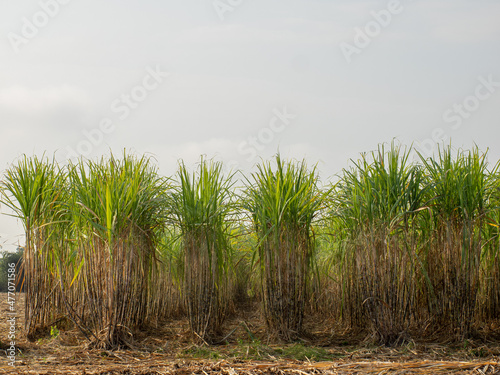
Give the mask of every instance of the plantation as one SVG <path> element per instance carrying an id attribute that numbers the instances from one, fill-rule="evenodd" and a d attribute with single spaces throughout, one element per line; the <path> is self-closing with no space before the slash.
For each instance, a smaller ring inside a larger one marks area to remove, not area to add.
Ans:
<path id="1" fill-rule="evenodd" d="M 133 350 L 146 332 L 160 331 L 186 318 L 186 343 L 193 346 L 183 354 L 206 358 L 250 357 L 334 360 L 335 354 L 318 346 L 360 345 L 407 348 L 419 342 L 456 345 L 474 342 L 480 347 L 497 342 L 500 335 L 500 182 L 498 164 L 488 164 L 486 154 L 477 149 L 453 151 L 450 147 L 441 148 L 435 158 L 410 160 L 410 151 L 394 144 L 363 155 L 330 183 L 322 182 L 315 167 L 300 161 L 283 160 L 280 156 L 257 164 L 255 173 L 238 178 L 238 174 L 225 174 L 223 163 L 202 159 L 192 170 L 181 161 L 176 176 L 161 177 L 153 160 L 124 153 L 120 158 L 113 156 L 96 161 L 83 160 L 63 166 L 44 158 L 24 157 L 12 164 L 1 180 L 1 202 L 12 209 L 25 228 L 26 242 L 22 263 L 25 298 L 24 332 L 29 340 L 36 342 L 55 332 L 73 332 L 79 344 L 92 351 Z M 216 349 L 219 345 L 236 342 L 247 349 Z M 251 314 L 262 323 L 257 329 L 244 315 Z"/>

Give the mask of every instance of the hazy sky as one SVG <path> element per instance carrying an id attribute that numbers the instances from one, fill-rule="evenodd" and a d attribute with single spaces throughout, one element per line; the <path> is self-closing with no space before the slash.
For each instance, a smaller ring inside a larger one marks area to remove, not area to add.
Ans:
<path id="1" fill-rule="evenodd" d="M 79 155 L 91 158 L 125 149 L 154 155 L 163 175 L 174 175 L 179 157 L 192 166 L 202 153 L 249 172 L 260 157 L 269 158 L 278 150 L 287 157 L 304 158 L 318 165 L 324 182 L 335 175 L 361 152 L 376 149 L 378 144 L 396 139 L 405 144 L 413 143 L 425 153 L 430 153 L 440 139 L 468 149 L 474 142 L 483 150 L 489 149 L 490 162 L 500 159 L 500 4 L 498 0 L 412 0 L 370 1 L 342 0 L 185 0 L 181 1 L 79 0 L 3 0 L 0 6 L 0 170 L 4 170 L 22 154 L 55 155 L 60 162 Z M 7 250 L 17 244 L 22 228 L 11 218 L 0 215 L 0 241 Z"/>

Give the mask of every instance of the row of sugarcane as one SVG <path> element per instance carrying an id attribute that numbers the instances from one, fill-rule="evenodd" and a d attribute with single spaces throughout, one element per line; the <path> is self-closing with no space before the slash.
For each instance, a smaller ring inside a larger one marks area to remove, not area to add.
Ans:
<path id="1" fill-rule="evenodd" d="M 261 300 L 262 310 L 269 332 L 286 341 L 294 341 L 303 335 L 306 313 L 320 312 L 349 327 L 365 329 L 376 342 L 388 345 L 404 343 L 416 333 L 424 335 L 440 329 L 463 339 L 500 317 L 499 207 L 500 195 L 497 166 L 488 169 L 485 152 L 440 148 L 437 157 L 408 160 L 412 152 L 393 143 L 387 152 L 382 144 L 376 152 L 365 154 L 348 169 L 343 170 L 333 185 L 321 186 L 316 167 L 308 168 L 305 161 L 287 161 L 277 155 L 274 161 L 262 161 L 250 178 L 243 177 L 242 187 L 235 186 L 236 174 L 224 174 L 223 163 L 202 159 L 192 173 L 182 161 L 174 178 L 161 177 L 153 160 L 124 153 L 121 158 L 109 157 L 98 161 L 82 160 L 62 166 L 46 158 L 22 157 L 6 171 L 1 182 L 1 200 L 23 222 L 26 238 L 23 266 L 26 295 L 26 328 L 28 337 L 35 340 L 45 329 L 65 318 L 81 331 L 92 346 L 110 348 L 130 346 L 136 329 L 161 324 L 164 319 L 186 314 L 194 337 L 207 343 L 217 343 L 223 335 L 224 320 L 251 291 Z"/>

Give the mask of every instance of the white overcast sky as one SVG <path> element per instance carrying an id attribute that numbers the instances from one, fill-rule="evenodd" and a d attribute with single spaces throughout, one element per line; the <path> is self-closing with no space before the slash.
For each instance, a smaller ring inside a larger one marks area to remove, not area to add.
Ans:
<path id="1" fill-rule="evenodd" d="M 496 0 L 412 0 L 372 1 L 342 0 L 136 0 L 40 0 L 3 0 L 0 4 L 0 169 L 4 170 L 22 154 L 53 155 L 64 164 L 70 149 L 83 152 L 91 158 L 125 149 L 155 155 L 162 175 L 173 175 L 180 157 L 193 166 L 203 153 L 249 172 L 260 157 L 267 159 L 279 150 L 284 155 L 317 163 L 324 182 L 342 170 L 358 153 L 376 149 L 378 144 L 396 139 L 405 144 L 422 144 L 423 150 L 432 151 L 432 137 L 450 140 L 455 147 L 470 148 L 473 143 L 489 153 L 490 163 L 500 159 L 500 2 Z M 13 218 L 0 215 L 0 242 L 9 250 L 20 241 L 22 229 Z M 364 46 L 361 32 L 370 34 Z M 275 115 L 285 111 L 285 123 Z M 153 80 L 152 70 L 163 72 Z M 91 144 L 85 134 L 92 135 L 95 144 Z M 346 58 L 345 50 L 356 51 Z M 106 134 L 99 127 L 107 124 Z"/>

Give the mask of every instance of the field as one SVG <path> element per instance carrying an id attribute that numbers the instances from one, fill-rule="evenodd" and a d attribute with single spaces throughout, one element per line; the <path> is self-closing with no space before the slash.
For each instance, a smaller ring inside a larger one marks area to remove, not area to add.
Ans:
<path id="1" fill-rule="evenodd" d="M 207 374 L 377 374 L 497 374 L 500 370 L 500 345 L 496 343 L 478 343 L 470 342 L 466 345 L 434 344 L 417 342 L 398 348 L 387 348 L 359 343 L 353 344 L 359 339 L 321 331 L 322 324 L 310 322 L 311 328 L 318 330 L 305 345 L 266 343 L 265 327 L 255 307 L 246 306 L 243 313 L 233 317 L 228 324 L 228 330 L 235 330 L 225 343 L 216 346 L 194 345 L 191 340 L 188 319 L 168 321 L 157 329 L 146 332 L 135 338 L 136 348 L 116 351 L 89 349 L 84 343 L 83 336 L 73 329 L 52 335 L 48 334 L 34 342 L 27 341 L 24 329 L 24 294 L 16 296 L 16 311 L 18 315 L 16 345 L 20 352 L 16 359 L 15 367 L 8 366 L 5 356 L 0 366 L 0 373 L 11 374 Z M 0 298 L 3 328 L 0 333 L 0 340 L 5 343 L 7 339 L 5 322 L 8 309 L 6 293 L 1 293 Z M 250 340 L 244 326 L 249 327 L 258 339 Z"/>
<path id="2" fill-rule="evenodd" d="M 238 177 L 225 171 L 223 163 L 202 158 L 192 170 L 181 161 L 175 176 L 161 176 L 153 159 L 128 154 L 61 165 L 44 158 L 22 157 L 6 171 L 0 183 L 0 202 L 13 210 L 25 229 L 26 247 L 20 250 L 17 266 L 3 258 L 0 265 L 2 284 L 25 289 L 24 302 L 17 300 L 17 366 L 14 372 L 25 371 L 52 373 L 56 371 L 98 373 L 357 373 L 370 372 L 431 373 L 467 372 L 482 374 L 496 373 L 500 332 L 500 163 L 489 164 L 486 154 L 475 148 L 469 151 L 443 147 L 435 157 L 410 160 L 411 151 L 394 144 L 362 156 L 332 182 L 322 183 L 315 166 L 309 167 L 305 161 L 284 160 L 278 155 L 257 165 L 253 174 Z M 8 325 L 1 342 L 9 352 Z"/>

